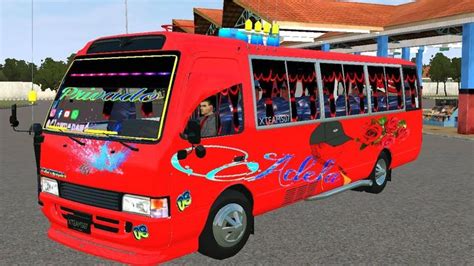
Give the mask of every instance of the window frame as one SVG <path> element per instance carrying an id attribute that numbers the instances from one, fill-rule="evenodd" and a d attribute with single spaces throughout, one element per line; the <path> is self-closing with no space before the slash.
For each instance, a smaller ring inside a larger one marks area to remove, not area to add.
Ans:
<path id="1" fill-rule="evenodd" d="M 402 64 L 399 68 L 401 82 L 402 98 L 403 108 L 401 109 L 394 110 L 390 110 L 388 111 L 392 111 L 405 110 L 406 111 L 405 94 L 405 90 L 404 83 L 403 74 L 402 70 L 404 66 Z M 387 67 L 392 67 L 390 66 L 384 66 L 384 72 L 384 74 L 386 70 L 385 69 Z M 388 87 L 388 83 L 387 84 L 387 89 Z M 387 80 L 385 81 L 388 82 Z M 416 67 L 415 68 L 416 70 Z"/>
<path id="2" fill-rule="evenodd" d="M 337 104 L 335 100 L 335 105 L 336 111 L 335 109 L 336 116 L 333 118 L 337 118 L 346 117 L 347 115 L 348 108 L 347 105 L 347 96 L 345 80 L 345 74 L 343 66 L 343 63 L 336 61 L 336 63 L 328 63 L 324 61 L 322 62 L 317 62 L 321 71 L 321 64 L 328 64 L 339 65 L 341 70 L 342 77 L 343 77 L 342 83 L 343 88 L 344 98 L 345 111 L 346 115 L 341 116 L 337 116 Z M 322 112 L 324 112 L 324 116 L 326 114 L 325 107 L 324 98 L 324 94 L 322 95 L 323 103 L 323 107 Z M 322 75 L 320 71 L 321 79 L 321 86 L 323 85 L 322 80 Z M 339 89 L 338 86 L 340 84 L 337 84 L 336 86 L 337 91 Z M 322 92 L 323 94 L 323 89 L 322 86 L 320 92 Z M 328 118 L 326 119 L 331 119 L 332 117 Z"/>
<path id="3" fill-rule="evenodd" d="M 280 59 L 280 57 L 276 57 L 272 56 L 268 57 L 264 56 L 256 58 L 251 56 L 249 59 L 250 75 L 251 79 L 253 106 L 254 104 L 254 115 L 256 126 L 256 128 L 269 127 L 273 127 L 271 128 L 277 127 L 283 125 L 292 124 L 291 120 L 292 114 L 291 105 L 290 101 L 288 101 L 290 122 L 286 123 L 282 123 L 270 125 L 260 126 L 259 127 L 258 122 L 257 101 L 255 95 L 255 91 L 254 74 L 253 70 L 252 59 L 263 60 L 279 61 L 284 63 L 285 67 L 285 74 L 288 78 L 288 69 L 287 65 L 286 60 Z M 289 96 L 290 94 L 289 81 L 286 77 L 286 85 L 288 91 L 287 92 Z"/>
<path id="4" fill-rule="evenodd" d="M 230 94 L 230 88 L 236 86 L 240 86 L 241 96 L 242 101 L 241 105 L 242 113 L 242 122 L 241 127 L 242 125 L 242 130 L 238 132 L 232 134 L 220 135 L 218 134 L 214 136 L 207 136 L 205 137 L 201 136 L 201 139 L 219 138 L 224 137 L 238 135 L 244 132 L 245 128 L 245 119 L 244 98 L 244 86 L 243 82 L 238 84 L 237 84 L 227 88 L 222 89 L 217 93 L 221 94 L 223 90 L 228 89 Z M 203 101 L 200 101 L 197 107 L 193 109 L 193 110 L 188 120 L 192 119 L 192 117 L 195 113 L 198 108 L 200 108 L 200 103 Z M 214 97 L 218 94 L 214 94 L 212 95 L 204 98 L 203 100 L 207 99 L 211 97 Z M 217 109 L 217 106 L 213 107 Z"/>
<path id="5" fill-rule="evenodd" d="M 402 80 L 403 95 L 404 105 L 404 109 L 406 109 L 407 103 L 406 105 L 405 90 L 405 86 L 404 88 L 405 82 L 404 83 L 405 78 L 403 68 L 410 68 L 414 69 L 415 73 L 415 88 L 416 96 L 418 99 L 418 107 L 412 108 L 414 109 L 406 110 L 407 111 L 414 111 L 422 109 L 422 100 L 420 96 L 422 96 L 420 91 L 422 86 L 417 74 L 417 67 L 415 66 L 406 65 L 402 65 L 400 69 Z"/>
<path id="6" fill-rule="evenodd" d="M 320 99 L 324 99 L 324 95 L 320 95 L 321 90 L 319 86 L 323 83 L 319 82 L 320 77 L 318 74 L 318 69 L 319 65 L 318 65 L 314 62 L 310 61 L 292 60 L 284 60 L 285 62 L 288 86 L 289 94 L 291 90 L 290 85 L 288 71 L 288 62 L 301 63 L 308 63 L 313 64 L 316 77 L 315 79 L 318 91 L 318 97 L 320 117 L 316 119 L 304 120 L 294 122 L 290 121 L 289 123 L 301 124 L 307 121 L 314 121 L 321 120 L 323 115 L 324 109 L 321 109 L 321 106 L 324 106 L 324 103 L 320 101 L 322 100 Z M 291 100 L 290 103 L 290 117 L 292 117 L 291 104 Z"/>
<path id="7" fill-rule="evenodd" d="M 259 126 L 258 121 L 256 107 L 257 102 L 256 100 L 255 93 L 252 93 L 252 98 L 255 123 L 255 127 L 256 131 L 287 127 L 302 126 L 310 124 L 317 124 L 323 122 L 350 119 L 357 119 L 362 117 L 366 117 L 389 114 L 407 112 L 405 103 L 402 109 L 394 110 L 389 110 L 377 112 L 372 112 L 371 108 L 372 104 L 372 94 L 370 89 L 370 85 L 368 73 L 368 66 L 382 67 L 385 75 L 385 67 L 399 68 L 401 77 L 403 77 L 403 67 L 414 67 L 409 65 L 381 63 L 372 63 L 344 60 L 335 60 L 321 59 L 303 58 L 283 56 L 276 56 L 254 55 L 248 55 L 249 65 L 249 74 L 252 92 L 255 92 L 254 76 L 252 64 L 252 60 L 269 60 L 284 61 L 286 66 L 286 61 L 313 63 L 315 65 L 318 87 L 319 99 L 321 114 L 319 119 L 301 121 L 269 125 Z M 365 82 L 367 88 L 368 106 L 368 112 L 363 114 L 350 115 L 328 118 L 325 115 L 324 102 L 324 98 L 322 90 L 321 63 L 334 64 L 341 64 L 343 72 L 344 70 L 344 64 L 353 65 L 359 65 L 363 66 Z M 403 101 L 405 101 L 405 88 L 402 81 Z M 419 82 L 417 79 L 417 89 L 419 86 Z"/>
<path id="8" fill-rule="evenodd" d="M 343 61 L 346 63 L 342 63 L 342 69 L 344 74 L 344 78 L 345 80 L 345 74 L 344 65 L 361 66 L 364 74 L 364 83 L 366 87 L 366 93 L 365 97 L 367 97 L 367 113 L 361 114 L 354 114 L 352 115 L 349 113 L 348 112 L 346 116 L 356 117 L 357 116 L 369 114 L 371 110 L 370 103 L 371 105 L 371 100 L 369 96 L 370 94 L 369 93 L 370 89 L 367 84 L 368 78 L 366 69 L 367 71 L 368 67 L 366 64 L 356 64 L 361 62 L 350 62 Z M 344 80 L 344 85 L 346 81 Z M 348 108 L 347 105 L 346 108 Z"/>
<path id="9" fill-rule="evenodd" d="M 386 99 L 386 109 L 387 110 L 374 112 L 372 111 L 373 107 L 371 104 L 370 108 L 370 112 L 375 114 L 388 112 L 394 110 L 389 110 L 388 91 L 388 85 L 386 77 L 385 67 L 386 65 L 385 64 L 381 65 L 377 65 L 369 64 L 367 66 L 367 71 L 368 75 L 369 75 L 368 71 L 369 71 L 368 67 L 381 67 L 383 72 L 383 81 L 384 87 L 386 91 L 385 93 Z M 367 80 L 369 85 L 368 90 L 370 90 L 371 100 L 372 100 L 372 90 L 370 83 L 370 77 L 371 76 L 367 76 Z"/>
<path id="10" fill-rule="evenodd" d="M 134 58 L 157 57 L 175 57 L 175 62 L 173 66 L 172 75 L 170 81 L 162 115 L 163 119 L 160 120 L 159 133 L 156 138 L 128 137 L 117 138 L 117 140 L 133 143 L 148 144 L 155 144 L 161 141 L 165 132 L 166 121 L 168 117 L 168 110 L 172 96 L 172 92 L 175 87 L 176 79 L 178 75 L 178 67 L 180 66 L 181 56 L 182 56 L 180 52 L 172 51 L 173 52 L 165 51 L 160 51 L 156 53 L 145 53 L 146 51 L 142 53 L 136 53 L 128 54 L 130 53 L 119 54 L 115 53 L 109 54 L 89 54 L 76 57 L 68 67 L 61 80 L 57 92 L 61 89 L 75 61 L 82 60 L 95 60 L 123 58 Z M 102 140 L 109 138 L 96 134 L 89 134 L 82 132 L 77 132 L 69 131 L 65 132 L 45 127 L 48 120 L 48 116 L 46 116 L 42 124 L 44 131 L 49 134 L 64 136 L 75 136 L 89 139 Z M 56 95 L 49 108 L 47 114 L 50 114 Z"/>

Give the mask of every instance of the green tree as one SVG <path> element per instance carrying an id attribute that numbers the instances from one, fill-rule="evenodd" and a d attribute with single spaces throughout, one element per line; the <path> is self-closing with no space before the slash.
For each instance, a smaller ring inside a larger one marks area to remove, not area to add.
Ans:
<path id="1" fill-rule="evenodd" d="M 451 78 L 458 83 L 458 88 L 460 88 L 461 76 L 461 58 L 452 58 L 451 63 L 451 68 L 452 72 L 451 74 Z"/>
<path id="2" fill-rule="evenodd" d="M 31 82 L 32 78 L 31 77 L 31 68 L 33 68 L 33 73 L 36 73 L 38 67 L 33 63 L 28 63 L 23 60 L 18 60 L 10 58 L 5 59 L 5 63 L 2 67 L 3 76 L 4 76 L 6 81 L 18 81 Z"/>
<path id="3" fill-rule="evenodd" d="M 41 61 L 42 63 L 39 69 L 35 79 L 36 82 L 42 85 L 42 90 L 49 88 L 53 90 L 57 90 L 64 75 L 66 71 L 66 64 L 62 61 L 56 61 L 49 57 Z"/>
<path id="4" fill-rule="evenodd" d="M 4 75 L 2 70 L 0 70 L 0 81 L 8 81 L 8 80 L 5 75 Z"/>
<path id="5" fill-rule="evenodd" d="M 69 68 L 69 67 L 73 61 L 76 55 L 77 54 L 73 53 L 67 58 L 67 68 Z"/>
<path id="6" fill-rule="evenodd" d="M 11 81 L 31 81 L 31 63 L 29 64 L 23 60 L 18 60 L 10 58 L 6 58 L 8 59 L 5 59 L 5 64 L 3 67 L 3 73 L 8 80 Z M 36 68 L 36 67 L 33 63 L 33 67 Z"/>
<path id="7" fill-rule="evenodd" d="M 443 82 L 444 86 L 445 97 L 446 95 L 447 97 L 446 86 L 446 82 L 448 78 L 451 74 L 452 73 L 451 66 L 451 60 L 445 56 L 441 53 L 437 53 L 434 57 L 431 58 L 430 63 L 430 68 L 429 73 L 428 73 L 432 81 L 438 82 L 437 83 L 436 95 L 437 93 L 438 95 L 439 83 L 439 82 Z"/>
<path id="8" fill-rule="evenodd" d="M 0 64 L 0 81 L 7 81 L 7 79 L 5 75 L 3 73 L 3 66 L 4 65 Z"/>

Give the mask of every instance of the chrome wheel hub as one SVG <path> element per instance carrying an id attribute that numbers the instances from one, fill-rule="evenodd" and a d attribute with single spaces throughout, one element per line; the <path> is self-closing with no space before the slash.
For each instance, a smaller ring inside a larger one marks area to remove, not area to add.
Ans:
<path id="1" fill-rule="evenodd" d="M 376 184 L 380 186 L 381 185 L 384 183 L 387 175 L 387 166 L 385 160 L 381 159 L 380 158 L 377 162 L 375 172 L 375 180 Z"/>
<path id="2" fill-rule="evenodd" d="M 235 203 L 231 203 L 226 205 L 219 210 L 214 219 L 213 224 L 213 234 L 216 241 L 220 246 L 225 247 L 231 247 L 237 244 L 242 238 L 246 229 L 247 223 L 247 219 L 246 214 L 242 206 Z"/>

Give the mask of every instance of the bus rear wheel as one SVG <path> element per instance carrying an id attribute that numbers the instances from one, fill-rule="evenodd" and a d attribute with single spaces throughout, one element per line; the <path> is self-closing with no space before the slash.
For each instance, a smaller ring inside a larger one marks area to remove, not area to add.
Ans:
<path id="1" fill-rule="evenodd" d="M 365 188 L 365 191 L 371 193 L 377 194 L 381 192 L 382 192 L 391 176 L 390 162 L 386 153 L 382 152 L 378 158 L 373 170 L 372 171 L 370 176 L 369 177 L 373 182 L 372 186 L 368 187 Z"/>
<path id="2" fill-rule="evenodd" d="M 209 215 L 204 229 L 199 238 L 199 252 L 204 255 L 208 256 L 215 259 L 225 259 L 236 255 L 243 247 L 249 238 L 250 232 L 253 227 L 253 220 L 250 201 L 240 192 L 233 190 L 229 190 L 220 196 L 213 205 Z"/>

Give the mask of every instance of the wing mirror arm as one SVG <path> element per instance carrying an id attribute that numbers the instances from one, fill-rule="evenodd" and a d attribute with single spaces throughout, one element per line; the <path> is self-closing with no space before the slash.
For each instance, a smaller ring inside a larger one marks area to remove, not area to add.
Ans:
<path id="1" fill-rule="evenodd" d="M 202 158 L 206 155 L 206 150 L 204 146 L 203 145 L 199 145 L 201 141 L 201 127 L 199 121 L 194 119 L 190 119 L 192 120 L 189 120 L 184 132 L 180 133 L 180 137 L 183 139 L 188 141 L 192 146 L 191 150 L 189 152 L 186 150 L 182 150 L 178 151 L 178 159 L 181 160 L 185 159 L 187 156 L 189 154 L 194 150 L 197 156 L 197 157 Z"/>
<path id="2" fill-rule="evenodd" d="M 39 125 L 39 128 L 41 128 L 41 125 L 39 124 L 34 124 L 31 126 L 29 130 L 21 130 L 16 128 L 19 126 L 19 122 L 17 118 L 17 105 L 15 104 L 14 103 L 11 107 L 11 115 L 9 119 L 10 125 L 12 127 L 13 131 L 17 132 L 28 133 L 30 136 L 32 132 L 34 132 L 35 127 L 37 130 Z M 41 131 L 42 133 L 42 128 Z"/>

